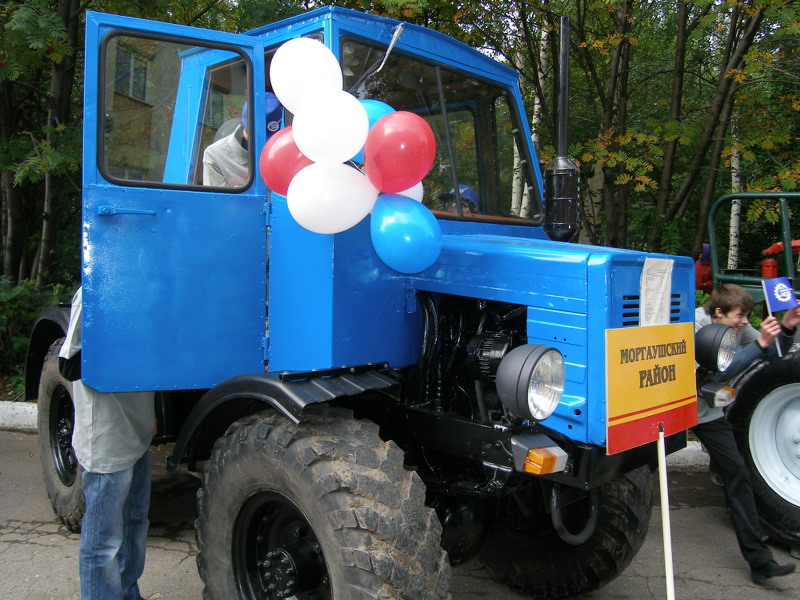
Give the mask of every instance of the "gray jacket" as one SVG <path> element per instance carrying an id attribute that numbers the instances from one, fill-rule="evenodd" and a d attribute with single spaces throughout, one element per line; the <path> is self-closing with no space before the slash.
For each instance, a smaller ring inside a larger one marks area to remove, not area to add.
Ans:
<path id="1" fill-rule="evenodd" d="M 154 405 L 154 391 L 101 393 L 78 380 L 72 383 L 72 393 L 75 412 L 75 419 L 72 443 L 78 462 L 89 472 L 112 473 L 124 470 L 133 466 L 149 448 L 156 423 Z M 65 358 L 73 357 L 81 348 L 82 288 L 79 288 L 73 299 L 68 331 L 59 356 Z"/>
<path id="2" fill-rule="evenodd" d="M 249 154 L 243 145 L 243 128 L 241 123 L 232 133 L 216 141 L 205 149 L 203 159 L 203 185 L 218 187 L 241 187 L 248 181 L 250 174 Z"/>

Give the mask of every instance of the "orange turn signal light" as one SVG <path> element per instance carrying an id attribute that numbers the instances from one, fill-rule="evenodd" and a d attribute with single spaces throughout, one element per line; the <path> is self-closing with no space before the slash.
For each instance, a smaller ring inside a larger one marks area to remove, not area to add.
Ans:
<path id="1" fill-rule="evenodd" d="M 566 462 L 566 454 L 559 446 L 549 447 L 533 448 L 529 449 L 523 463 L 522 471 L 534 475 L 542 475 L 562 471 Z"/>
<path id="2" fill-rule="evenodd" d="M 718 389 L 714 395 L 714 407 L 725 407 L 733 403 L 736 397 L 736 391 L 734 388 L 727 386 L 723 386 Z"/>

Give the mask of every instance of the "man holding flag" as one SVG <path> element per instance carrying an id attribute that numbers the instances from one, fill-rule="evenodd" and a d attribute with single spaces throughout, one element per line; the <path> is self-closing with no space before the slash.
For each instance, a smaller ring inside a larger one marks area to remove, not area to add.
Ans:
<path id="1" fill-rule="evenodd" d="M 765 294 L 770 314 L 757 331 L 748 321 L 754 305 L 753 299 L 742 287 L 732 284 L 723 284 L 714 289 L 708 301 L 695 313 L 695 332 L 712 322 L 728 325 L 736 332 L 737 347 L 732 361 L 726 370 L 714 376 L 713 381 L 726 382 L 742 372 L 756 360 L 775 360 L 790 350 L 800 317 L 800 308 L 788 280 L 779 277 L 784 281 L 773 280 L 764 282 Z M 749 564 L 753 581 L 759 585 L 771 578 L 787 575 L 795 570 L 795 564 L 780 565 L 776 562 L 771 551 L 765 544 L 758 517 L 753 490 L 744 462 L 736 444 L 730 424 L 726 419 L 722 408 L 709 406 L 698 394 L 698 424 L 692 430 L 705 447 L 722 480 L 732 522 L 742 555 Z M 780 323 L 772 313 L 780 310 L 787 310 Z"/>

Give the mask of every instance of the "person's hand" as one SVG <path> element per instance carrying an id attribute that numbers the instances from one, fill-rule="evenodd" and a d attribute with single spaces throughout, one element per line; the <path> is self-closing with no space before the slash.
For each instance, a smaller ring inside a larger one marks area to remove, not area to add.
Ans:
<path id="1" fill-rule="evenodd" d="M 770 316 L 763 320 L 759 329 L 760 335 L 756 341 L 760 345 L 762 349 L 768 348 L 770 344 L 772 344 L 781 331 L 781 326 L 777 319 L 773 316 Z"/>
<path id="2" fill-rule="evenodd" d="M 800 305 L 787 310 L 782 318 L 781 323 L 787 330 L 793 330 L 800 322 Z"/>

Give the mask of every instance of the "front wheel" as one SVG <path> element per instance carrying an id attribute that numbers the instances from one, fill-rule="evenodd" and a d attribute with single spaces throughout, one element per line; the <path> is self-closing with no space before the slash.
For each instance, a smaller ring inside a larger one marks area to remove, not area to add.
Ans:
<path id="1" fill-rule="evenodd" d="M 199 550 L 198 567 L 205 586 L 204 598 L 209 600 L 294 598 L 298 600 L 435 599 L 448 598 L 449 565 L 440 546 L 441 528 L 433 510 L 424 506 L 425 488 L 416 474 L 404 468 L 402 451 L 393 443 L 380 440 L 375 424 L 354 420 L 350 412 L 322 407 L 296 425 L 277 414 L 260 413 L 233 424 L 216 443 L 204 475 L 202 488 L 198 492 L 198 517 L 195 527 Z"/>
<path id="2" fill-rule="evenodd" d="M 800 356 L 792 355 L 784 359 L 770 364 L 755 373 L 744 383 L 728 416 L 733 428 L 735 437 L 751 476 L 759 514 L 763 524 L 772 537 L 795 546 L 800 544 Z"/>
<path id="3" fill-rule="evenodd" d="M 85 508 L 80 474 L 82 470 L 77 461 L 72 446 L 72 435 L 74 427 L 74 408 L 72 394 L 72 383 L 61 376 L 58 366 L 58 355 L 63 342 L 62 338 L 51 345 L 45 359 L 39 382 L 38 407 L 38 438 L 40 455 L 47 492 L 55 512 L 69 530 L 75 532 L 80 531 L 80 525 Z"/>
<path id="4" fill-rule="evenodd" d="M 559 537 L 552 525 L 550 517 L 536 507 L 541 494 L 536 483 L 515 493 L 505 500 L 501 518 L 489 526 L 489 535 L 478 556 L 496 581 L 538 599 L 572 597 L 592 591 L 611 581 L 628 566 L 645 539 L 652 510 L 652 478 L 648 467 L 641 467 L 601 486 L 590 495 L 564 509 L 564 524 L 569 532 L 580 532 L 592 516 L 592 501 L 596 509 L 596 522 L 593 532 L 581 543 L 568 544 Z"/>

